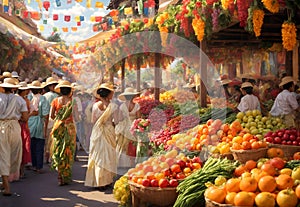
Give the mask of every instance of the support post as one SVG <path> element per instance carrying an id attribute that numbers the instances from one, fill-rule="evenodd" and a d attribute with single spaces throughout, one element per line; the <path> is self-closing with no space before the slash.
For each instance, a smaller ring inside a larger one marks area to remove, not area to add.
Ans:
<path id="1" fill-rule="evenodd" d="M 155 76 L 154 79 L 154 92 L 155 100 L 159 100 L 160 88 L 161 77 L 160 72 L 160 59 L 161 57 L 159 53 L 155 53 L 155 66 L 154 71 L 155 69 L 154 76 Z"/>
<path id="2" fill-rule="evenodd" d="M 207 91 L 206 87 L 204 83 L 207 83 L 207 61 L 204 55 L 203 54 L 206 49 L 206 42 L 203 40 L 200 44 L 200 79 L 201 77 L 200 86 L 200 106 L 203 107 L 207 107 Z"/>
<path id="3" fill-rule="evenodd" d="M 124 58 L 123 60 L 122 58 L 121 69 L 121 91 L 124 92 L 125 88 L 125 64 L 126 58 Z"/>
<path id="4" fill-rule="evenodd" d="M 141 66 L 141 58 L 139 55 L 137 58 L 137 64 L 136 79 L 137 77 L 136 86 L 136 90 L 139 91 L 141 90 L 140 85 L 141 87 L 140 81 L 141 83 L 141 70 L 140 72 Z"/>

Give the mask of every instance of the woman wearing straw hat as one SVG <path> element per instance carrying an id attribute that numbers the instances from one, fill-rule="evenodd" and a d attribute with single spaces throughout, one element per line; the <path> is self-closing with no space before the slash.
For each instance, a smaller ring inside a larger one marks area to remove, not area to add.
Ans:
<path id="1" fill-rule="evenodd" d="M 44 149 L 45 145 L 46 133 L 48 123 L 50 106 L 48 101 L 46 99 L 41 93 L 43 89 L 41 82 L 37 80 L 35 80 L 28 86 L 32 93 L 32 97 L 29 98 L 31 102 L 34 111 L 38 112 L 38 114 L 31 116 L 28 121 L 28 125 L 30 130 L 31 140 L 31 154 L 32 164 L 33 170 L 38 173 L 42 173 L 43 164 L 44 160 Z"/>
<path id="2" fill-rule="evenodd" d="M 119 166 L 126 167 L 130 167 L 134 165 L 134 162 L 136 151 L 132 152 L 130 152 L 128 147 L 130 142 L 132 143 L 137 141 L 136 140 L 132 134 L 130 133 L 130 129 L 132 124 L 134 120 L 140 117 L 141 117 L 140 109 L 140 105 L 139 104 L 134 102 L 134 98 L 138 96 L 141 92 L 138 92 L 134 89 L 130 87 L 125 89 L 125 91 L 118 96 L 118 99 L 123 102 L 120 106 L 119 109 L 119 118 L 118 116 L 119 121 L 117 125 L 116 124 L 117 147 Z"/>
<path id="3" fill-rule="evenodd" d="M 254 94 L 253 96 L 253 85 L 249 82 L 245 82 L 241 85 L 241 89 L 243 96 L 239 104 L 237 107 L 238 110 L 242 112 L 249 111 L 249 110 L 253 110 L 258 109 L 256 110 L 261 110 L 260 107 L 260 103 L 258 99 Z"/>
<path id="4" fill-rule="evenodd" d="M 74 160 L 75 151 L 76 143 L 76 130 L 75 125 L 72 114 L 74 105 L 72 95 L 72 90 L 73 88 L 70 82 L 66 80 L 62 80 L 55 88 L 55 91 L 61 95 L 53 100 L 51 104 L 50 118 L 54 120 L 54 124 L 51 133 L 51 137 L 53 141 L 52 146 L 52 152 L 51 150 L 52 157 L 51 168 L 58 171 L 58 185 L 60 186 L 68 184 L 71 182 L 72 174 L 72 167 Z"/>
<path id="5" fill-rule="evenodd" d="M 21 128 L 21 132 L 23 148 L 22 155 L 22 161 L 20 171 L 20 177 L 24 177 L 25 167 L 26 164 L 31 163 L 31 146 L 30 148 L 31 142 L 30 131 L 28 125 L 28 121 L 24 121 L 20 120 L 19 121 Z M 19 83 L 20 87 L 18 89 L 17 94 L 25 100 L 27 106 L 28 112 L 32 111 L 30 109 L 30 101 L 27 97 L 28 94 L 30 90 L 29 89 L 26 82 L 21 82 Z"/>
<path id="6" fill-rule="evenodd" d="M 283 119 L 284 123 L 287 128 L 296 127 L 295 120 L 295 112 L 299 112 L 299 106 L 296 98 L 292 92 L 294 91 L 295 84 L 295 80 L 290 76 L 285 76 L 287 77 L 282 78 L 281 82 L 278 87 L 282 87 L 283 91 L 278 94 L 270 111 L 271 116 L 279 116 Z"/>
<path id="7" fill-rule="evenodd" d="M 10 78 L 5 78 L 4 83 L 0 84 L 0 87 L 4 88 L 4 93 L 0 93 L 0 126 L 2 131 L 0 134 L 0 175 L 2 176 L 3 190 L 3 195 L 8 196 L 12 195 L 10 189 L 8 177 L 11 173 L 19 172 L 22 159 L 22 148 L 21 127 L 17 120 L 28 121 L 28 110 L 25 101 L 20 96 L 16 96 L 13 92 L 13 90 L 18 88 L 14 79 Z"/>
<path id="8" fill-rule="evenodd" d="M 111 102 L 112 98 L 114 94 L 114 88 L 112 84 L 108 83 L 104 83 L 96 88 L 96 94 L 98 94 L 100 99 L 98 106 L 101 112 L 100 116 L 93 127 L 90 139 L 90 148 L 88 164 L 85 181 L 85 186 L 95 187 L 100 190 L 104 190 L 111 186 L 114 177 L 117 170 L 116 143 L 115 131 L 114 127 L 113 120 L 117 118 L 117 112 L 118 106 L 114 103 Z"/>
<path id="9" fill-rule="evenodd" d="M 59 96 L 58 95 L 54 90 L 55 87 L 58 83 L 58 81 L 52 77 L 48 77 L 46 80 L 44 90 L 47 91 L 43 96 L 47 99 L 50 105 L 55 98 Z M 50 134 L 51 131 L 54 123 L 53 119 L 49 118 L 47 130 L 46 144 L 45 151 L 45 159 L 46 163 L 49 163 L 51 159 L 50 150 L 50 148 L 52 141 Z"/>

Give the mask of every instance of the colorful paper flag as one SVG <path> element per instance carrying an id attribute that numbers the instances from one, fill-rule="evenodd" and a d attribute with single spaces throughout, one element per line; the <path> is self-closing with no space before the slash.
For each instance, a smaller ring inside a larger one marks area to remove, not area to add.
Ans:
<path id="1" fill-rule="evenodd" d="M 84 16 L 80 16 L 80 21 L 84 21 Z"/>
<path id="2" fill-rule="evenodd" d="M 44 19 L 43 22 L 43 24 L 47 24 L 47 19 Z"/>
<path id="3" fill-rule="evenodd" d="M 90 20 L 91 22 L 95 22 L 95 16 L 90 16 Z"/>
<path id="4" fill-rule="evenodd" d="M 72 2 L 72 0 L 67 0 L 67 4 L 71 4 Z"/>
<path id="5" fill-rule="evenodd" d="M 9 9 L 9 6 L 5 5 L 3 6 L 4 12 L 4 13 L 8 13 Z"/>
<path id="6" fill-rule="evenodd" d="M 44 25 L 39 25 L 39 29 L 42 33 L 44 30 Z"/>
<path id="7" fill-rule="evenodd" d="M 98 26 L 97 25 L 93 25 L 93 31 L 96 32 L 98 31 Z"/>
<path id="8" fill-rule="evenodd" d="M 16 9 L 15 11 L 15 15 L 18 16 L 22 15 L 21 14 L 21 10 L 20 9 Z"/>
<path id="9" fill-rule="evenodd" d="M 86 5 L 87 8 L 91 8 L 91 0 L 87 0 Z"/>
<path id="10" fill-rule="evenodd" d="M 9 1 L 7 0 L 3 0 L 3 4 L 4 6 L 8 6 L 9 5 Z"/>
<path id="11" fill-rule="evenodd" d="M 43 3 L 43 7 L 44 7 L 47 12 L 50 7 L 50 2 L 48 1 L 44 1 Z"/>
<path id="12" fill-rule="evenodd" d="M 79 16 L 75 16 L 75 22 L 79 22 L 80 21 L 80 17 Z"/>
<path id="13" fill-rule="evenodd" d="M 132 8 L 130 7 L 126 7 L 128 8 L 124 8 L 124 13 L 126 16 L 134 14 L 133 13 Z"/>
<path id="14" fill-rule="evenodd" d="M 62 31 L 64 32 L 68 32 L 68 27 L 62 27 Z"/>
<path id="15" fill-rule="evenodd" d="M 81 21 L 77 22 L 77 26 L 81 26 L 81 22 L 79 22 Z"/>
<path id="16" fill-rule="evenodd" d="M 59 7 L 61 6 L 61 1 L 60 0 L 56 0 L 56 6 Z"/>
<path id="17" fill-rule="evenodd" d="M 111 17 L 108 17 L 107 20 L 109 26 L 113 24 L 113 21 Z"/>
<path id="18" fill-rule="evenodd" d="M 71 18 L 71 16 L 69 15 L 65 15 L 64 17 L 64 21 L 69 22 L 70 22 Z"/>
<path id="19" fill-rule="evenodd" d="M 95 5 L 96 8 L 104 8 L 104 4 L 101 2 L 96 2 Z"/>
<path id="20" fill-rule="evenodd" d="M 75 32 L 77 31 L 77 27 L 71 27 L 71 29 L 74 33 Z"/>
<path id="21" fill-rule="evenodd" d="M 31 18 L 35 20 L 40 20 L 41 17 L 39 12 L 35 11 L 31 11 L 30 14 Z"/>
<path id="22" fill-rule="evenodd" d="M 109 28 L 108 27 L 107 22 L 103 23 L 101 25 L 102 30 L 105 31 Z"/>
<path id="23" fill-rule="evenodd" d="M 23 13 L 23 18 L 28 18 L 28 16 L 29 12 L 26 10 L 24 10 Z"/>
<path id="24" fill-rule="evenodd" d="M 58 14 L 53 14 L 53 20 L 56 21 L 60 18 L 59 17 Z"/>

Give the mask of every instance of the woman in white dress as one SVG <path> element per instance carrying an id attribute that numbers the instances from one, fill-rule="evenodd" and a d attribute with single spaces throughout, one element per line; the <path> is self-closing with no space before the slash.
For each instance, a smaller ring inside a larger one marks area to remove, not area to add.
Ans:
<path id="1" fill-rule="evenodd" d="M 120 105 L 119 112 L 119 118 L 118 116 L 119 121 L 117 125 L 116 124 L 117 147 L 118 159 L 119 163 L 118 163 L 120 167 L 133 167 L 135 163 L 134 162 L 135 158 L 134 156 L 135 152 L 131 152 L 128 147 L 130 142 L 132 142 L 131 144 L 137 141 L 135 137 L 130 133 L 130 129 L 132 124 L 134 120 L 141 117 L 140 106 L 139 104 L 134 102 L 134 98 L 138 96 L 141 92 L 138 92 L 134 89 L 129 87 L 125 89 L 125 91 L 119 95 L 118 99 L 124 102 Z"/>
<path id="2" fill-rule="evenodd" d="M 114 89 L 112 84 L 107 83 L 103 83 L 96 89 L 96 93 L 100 96 L 100 100 L 98 106 L 101 112 L 100 116 L 97 120 L 93 127 L 90 139 L 90 147 L 88 165 L 85 181 L 85 186 L 95 187 L 100 190 L 104 190 L 108 187 L 113 183 L 113 179 L 117 171 L 116 143 L 116 139 L 114 125 L 113 121 L 116 116 L 117 112 L 117 105 L 111 102 L 114 93 Z"/>

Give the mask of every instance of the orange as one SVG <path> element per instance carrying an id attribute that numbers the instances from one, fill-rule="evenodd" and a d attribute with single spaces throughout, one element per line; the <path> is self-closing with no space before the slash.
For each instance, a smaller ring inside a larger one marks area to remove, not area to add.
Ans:
<path id="1" fill-rule="evenodd" d="M 241 179 L 240 183 L 239 187 L 240 185 L 240 189 L 241 191 L 250 192 L 255 192 L 257 188 L 257 182 L 254 178 L 250 177 L 246 177 L 242 179 Z"/>
<path id="2" fill-rule="evenodd" d="M 233 138 L 232 141 L 234 143 L 242 144 L 243 140 L 243 137 L 241 136 L 237 136 Z"/>
<path id="3" fill-rule="evenodd" d="M 247 141 L 243 141 L 242 144 L 242 149 L 245 150 L 250 150 L 251 148 L 251 143 Z"/>
<path id="4" fill-rule="evenodd" d="M 258 187 L 260 191 L 265 192 L 273 192 L 276 188 L 277 186 L 275 178 L 273 176 L 267 175 L 268 176 L 264 176 L 259 179 L 258 183 Z"/>
<path id="5" fill-rule="evenodd" d="M 227 204 L 234 205 L 234 199 L 237 193 L 235 192 L 231 192 L 227 193 L 227 194 L 225 198 L 225 203 Z"/>
<path id="6" fill-rule="evenodd" d="M 277 173 L 276 172 L 275 166 L 274 168 L 271 164 L 267 163 L 265 163 L 261 166 L 261 170 L 268 173 L 269 175 L 273 176 Z"/>
<path id="7" fill-rule="evenodd" d="M 257 163 L 256 161 L 252 160 L 248 160 L 247 162 L 246 160 L 245 167 L 248 171 L 250 171 L 256 167 Z"/>
<path id="8" fill-rule="evenodd" d="M 299 200 L 300 198 L 300 185 L 297 185 L 297 187 L 295 189 L 296 196 L 297 196 Z"/>
<path id="9" fill-rule="evenodd" d="M 240 179 L 238 178 L 230 178 L 230 180 L 229 178 L 225 184 L 225 188 L 227 192 L 239 192 L 240 190 L 240 186 L 239 188 L 240 183 Z"/>
<path id="10" fill-rule="evenodd" d="M 292 188 L 294 184 L 293 178 L 290 176 L 286 174 L 280 174 L 276 179 L 277 187 L 279 190 L 283 190 L 288 188 Z"/>
<path id="11" fill-rule="evenodd" d="M 246 173 L 246 169 L 244 165 L 241 165 L 239 166 L 235 169 L 234 174 L 236 177 L 240 177 L 245 171 Z"/>
<path id="12" fill-rule="evenodd" d="M 254 198 L 247 192 L 242 191 L 242 192 L 237 193 L 237 194 L 234 199 L 234 205 L 237 206 L 253 206 L 254 204 Z"/>
<path id="13" fill-rule="evenodd" d="M 247 133 L 243 135 L 243 141 L 250 141 L 253 137 L 253 135 L 249 133 Z"/>
<path id="14" fill-rule="evenodd" d="M 205 196 L 212 201 L 219 203 L 224 203 L 225 201 L 226 193 L 224 189 L 220 188 L 209 188 L 211 187 L 207 188 L 205 192 Z"/>
<path id="15" fill-rule="evenodd" d="M 251 148 L 253 149 L 257 149 L 261 148 L 261 144 L 257 141 L 255 141 L 251 143 Z"/>

